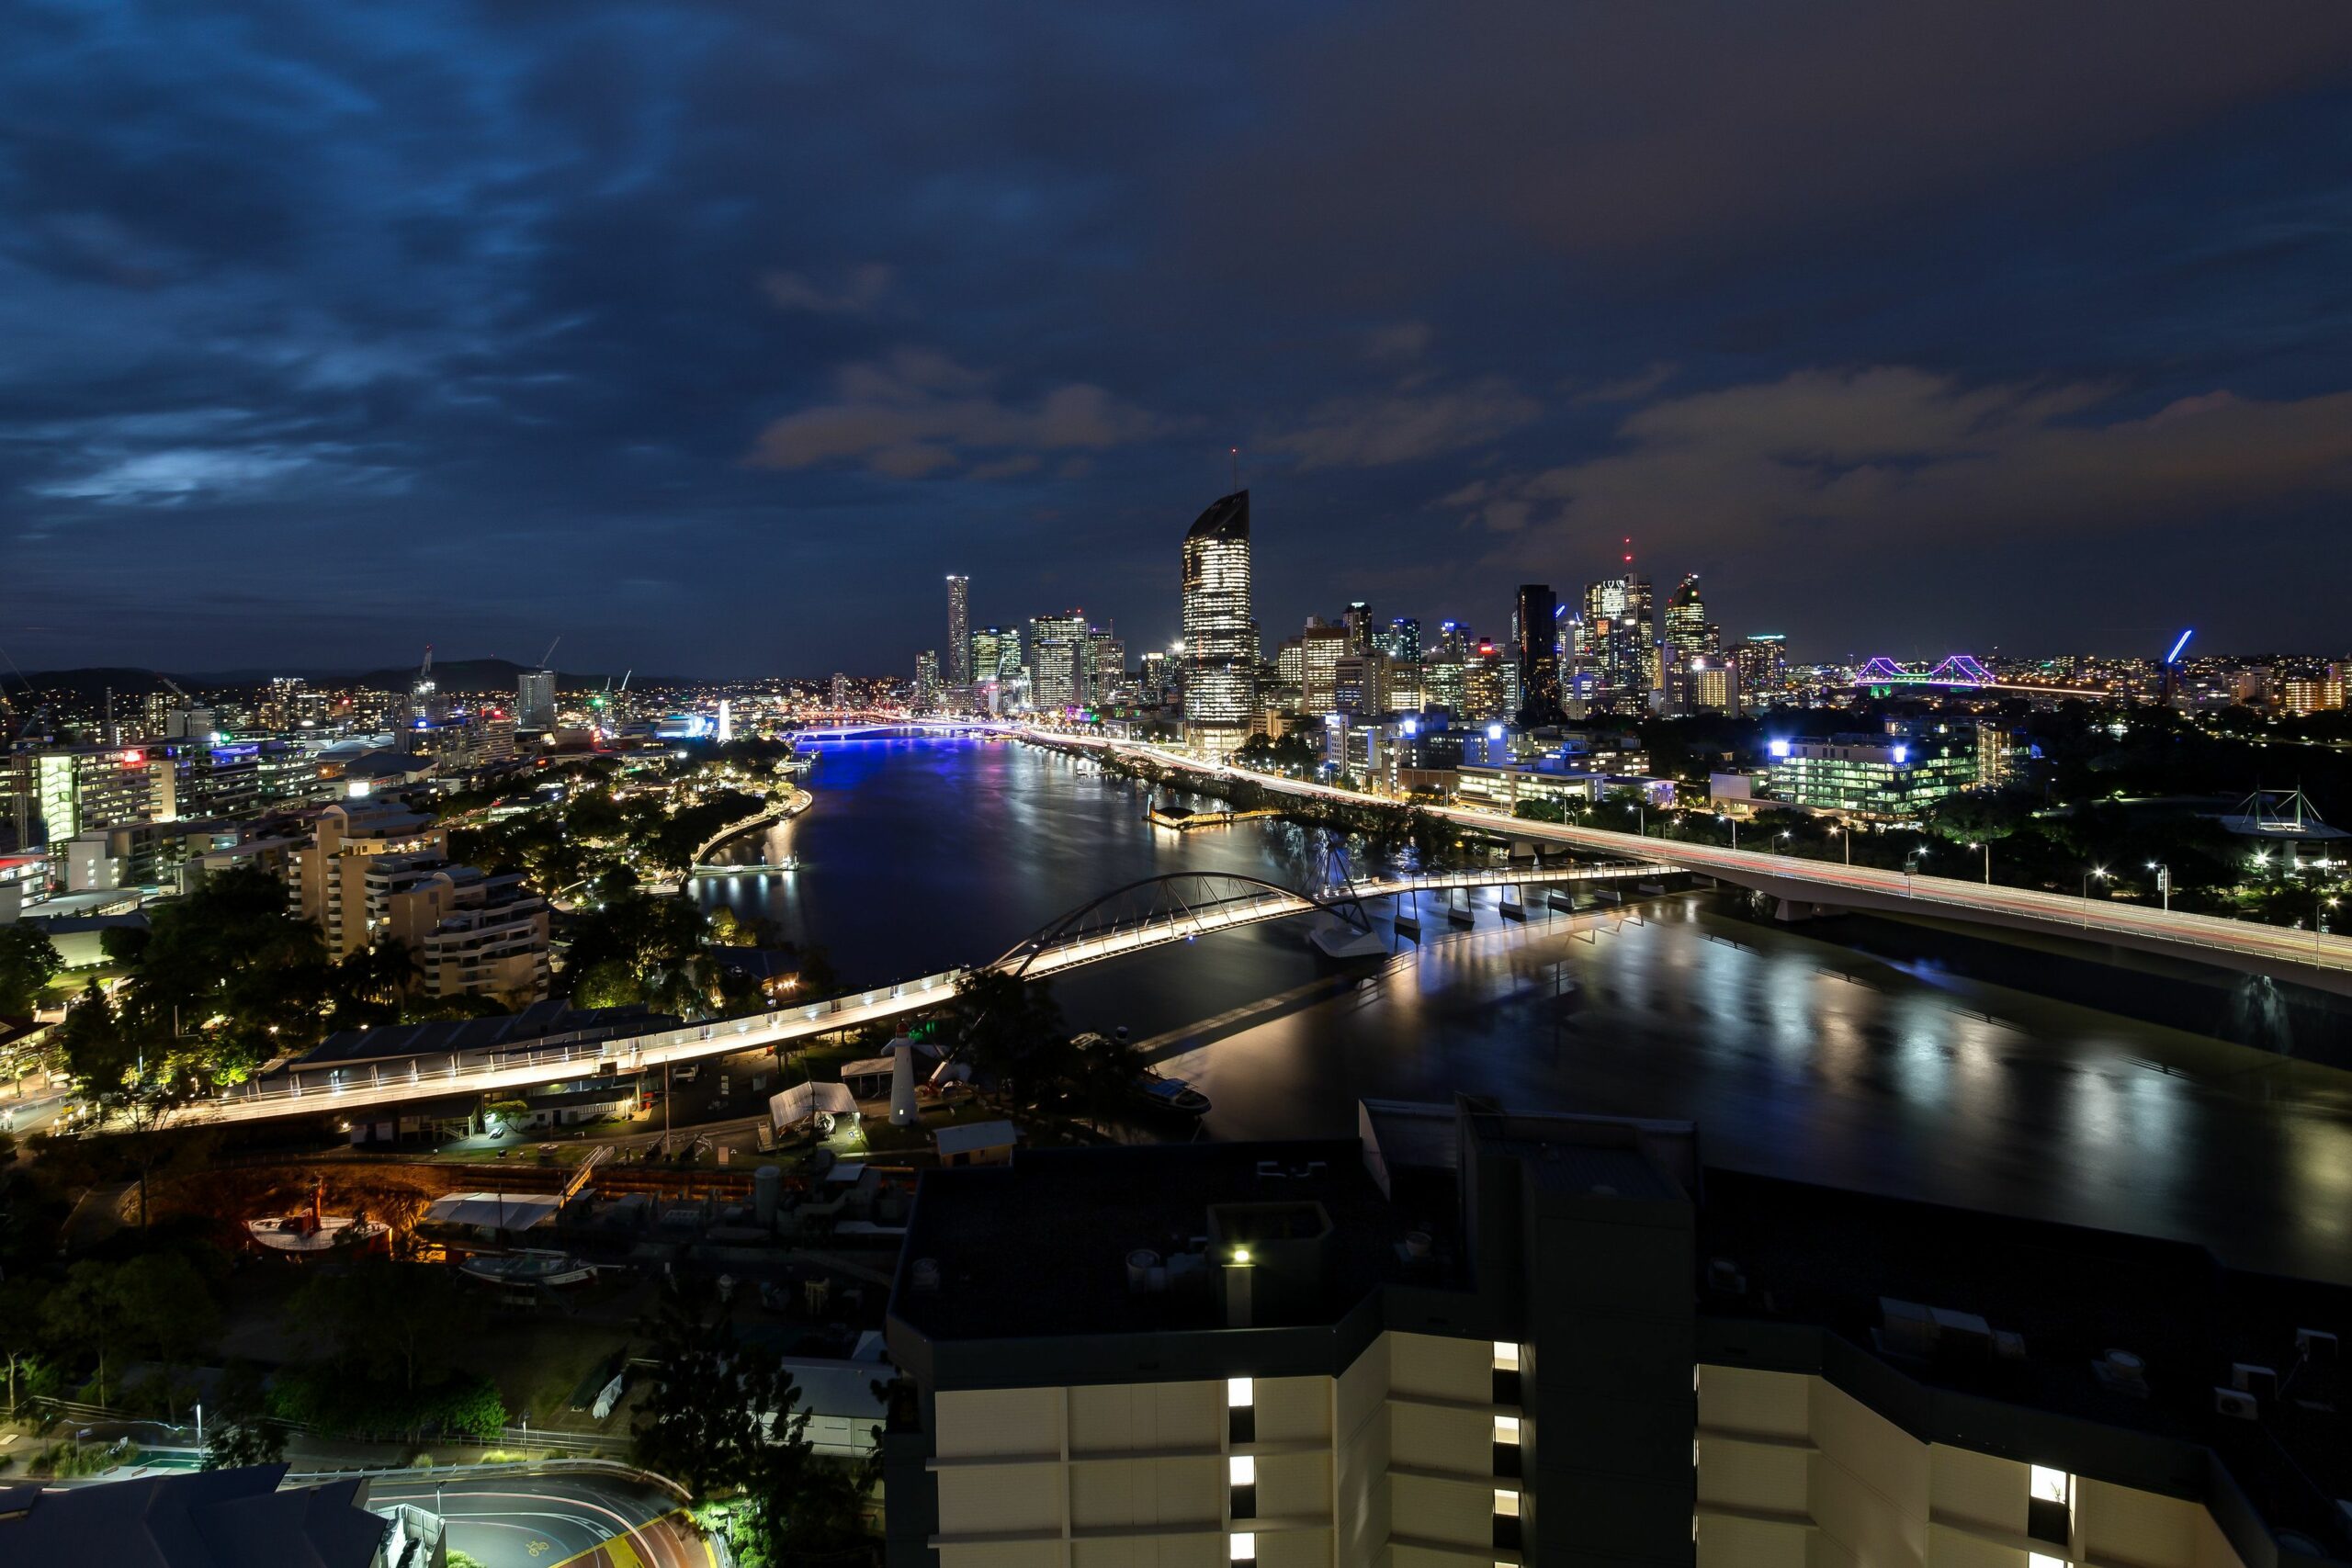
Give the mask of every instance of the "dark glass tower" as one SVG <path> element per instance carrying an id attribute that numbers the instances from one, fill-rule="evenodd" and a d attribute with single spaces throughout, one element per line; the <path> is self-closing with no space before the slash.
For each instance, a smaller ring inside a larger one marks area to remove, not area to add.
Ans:
<path id="1" fill-rule="evenodd" d="M 1564 723 L 1557 649 L 1557 601 L 1553 590 L 1546 584 L 1523 584 L 1519 588 L 1513 626 L 1520 686 L 1519 725 L 1529 728 Z"/>

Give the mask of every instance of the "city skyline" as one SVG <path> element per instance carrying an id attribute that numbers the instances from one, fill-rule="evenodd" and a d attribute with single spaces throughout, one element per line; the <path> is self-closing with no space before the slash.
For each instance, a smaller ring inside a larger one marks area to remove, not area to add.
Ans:
<path id="1" fill-rule="evenodd" d="M 2195 623 L 2215 647 L 2325 646 L 2335 626 L 2316 584 L 2352 564 L 2339 514 L 2352 474 L 2337 193 L 2352 16 L 2286 5 L 2247 28 L 2195 6 L 1883 14 L 1828 5 L 1781 17 L 1766 39 L 1642 14 L 1499 13 L 1475 33 L 1401 6 L 1329 37 L 1317 14 L 1104 11 L 1078 37 L 1042 9 L 918 33 L 717 5 L 692 25 L 628 4 L 524 29 L 481 12 L 312 15 L 282 30 L 189 15 L 107 32 L 92 13 L 21 13 L 5 57 L 15 179 L 0 189 L 0 315 L 17 351 L 0 378 L 0 641 L 21 668 L 393 664 L 423 646 L 526 659 L 560 632 L 577 666 L 718 674 L 829 667 L 867 639 L 874 669 L 901 670 L 939 637 L 894 610 L 950 570 L 987 581 L 989 615 L 1076 602 L 1144 647 L 1172 637 L 1165 534 L 1239 479 L 1256 495 L 1261 620 L 1281 626 L 1352 597 L 1494 626 L 1516 581 L 1582 582 L 1627 534 L 1659 581 L 1704 573 L 1725 626 L 1804 625 L 1817 654 L 2037 646 L 2142 648 Z M 2297 566 L 2285 590 L 2211 592 L 2246 537 Z M 356 549 L 382 570 L 330 573 Z"/>

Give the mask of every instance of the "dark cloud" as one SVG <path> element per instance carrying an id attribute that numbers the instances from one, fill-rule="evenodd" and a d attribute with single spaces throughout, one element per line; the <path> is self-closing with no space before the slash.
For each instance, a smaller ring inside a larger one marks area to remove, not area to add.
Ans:
<path id="1" fill-rule="evenodd" d="M 1659 572 L 1702 566 L 1727 606 L 1829 647 L 1924 581 L 1905 616 L 1951 640 L 2079 641 L 2086 588 L 2161 602 L 2211 592 L 2212 560 L 2258 534 L 2300 553 L 2298 573 L 2204 619 L 2216 642 L 2333 637 L 2333 607 L 2293 588 L 2351 564 L 2340 529 L 2352 222 L 2352 14 L 2335 5 L 1507 6 L 1085 6 L 987 5 L 923 14 L 705 0 L 338 6 L 263 0 L 205 7 L 26 0 L 0 17 L 0 635 L 20 661 L 378 663 L 420 643 L 526 656 L 559 630 L 587 662 L 690 669 L 900 668 L 938 636 L 938 573 L 970 571 L 983 621 L 1082 604 L 1143 644 L 1174 630 L 1174 540 L 1238 463 L 1258 495 L 1262 622 L 1272 629 L 1369 592 L 1385 610 L 1498 623 L 1520 571 L 1575 583 L 1637 529 Z M 1973 575 L 1989 554 L 2034 559 L 1989 593 Z"/>

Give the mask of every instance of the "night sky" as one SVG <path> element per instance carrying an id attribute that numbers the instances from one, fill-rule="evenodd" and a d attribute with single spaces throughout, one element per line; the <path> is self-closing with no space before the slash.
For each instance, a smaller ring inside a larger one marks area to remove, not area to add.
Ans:
<path id="1" fill-rule="evenodd" d="M 360 668 L 417 655 L 536 657 L 560 632 L 562 667 L 697 673 L 903 672 L 944 635 L 944 573 L 971 574 L 975 626 L 1080 606 L 1143 649 L 1174 635 L 1180 536 L 1239 464 L 1253 494 L 1261 620 L 1272 638 L 1351 600 L 1502 634 L 1517 581 L 1578 585 L 1632 547 L 1660 584 L 1696 570 L 1727 633 L 1784 629 L 1800 657 L 2091 649 L 2155 653 L 2190 624 L 2205 650 L 2343 649 L 2352 416 L 2352 6 L 2321 3 L 1590 5 L 1073 3 L 1047 6 L 556 1 L 157 6 L 15 0 L 0 17 L 0 643 L 22 667 Z"/>

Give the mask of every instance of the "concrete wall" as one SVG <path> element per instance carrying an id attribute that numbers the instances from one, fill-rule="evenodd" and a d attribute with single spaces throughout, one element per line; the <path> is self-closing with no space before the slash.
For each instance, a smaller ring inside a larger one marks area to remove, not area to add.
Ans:
<path id="1" fill-rule="evenodd" d="M 2038 1542 L 2027 1535 L 2030 1464 L 1917 1439 L 1817 1375 L 1708 1365 L 1700 1370 L 1698 1453 L 1698 1564 L 1707 1568 L 2027 1568 L 2037 1554 L 2054 1562 L 2137 1568 L 2245 1568 L 2204 1507 L 2188 1500 L 2077 1477 L 2071 1543 Z"/>

